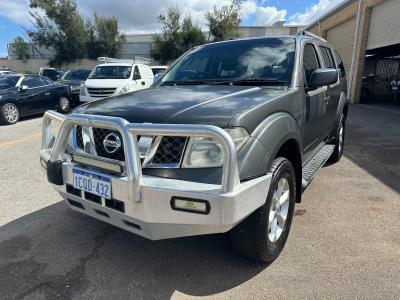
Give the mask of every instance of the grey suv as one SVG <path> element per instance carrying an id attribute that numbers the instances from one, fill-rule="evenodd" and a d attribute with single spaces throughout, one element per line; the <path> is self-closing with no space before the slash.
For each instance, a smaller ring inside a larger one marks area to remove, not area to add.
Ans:
<path id="1" fill-rule="evenodd" d="M 247 257 L 258 261 L 271 262 L 280 254 L 288 237 L 296 202 L 300 203 L 303 191 L 326 161 L 336 162 L 342 157 L 347 113 L 346 80 L 342 61 L 339 56 L 324 40 L 303 33 L 296 36 L 234 40 L 196 47 L 179 58 L 150 89 L 98 100 L 78 107 L 67 117 L 50 111 L 44 115 L 43 139 L 40 159 L 49 181 L 60 194 L 70 208 L 153 240 L 196 235 L 229 232 L 235 248 Z"/>

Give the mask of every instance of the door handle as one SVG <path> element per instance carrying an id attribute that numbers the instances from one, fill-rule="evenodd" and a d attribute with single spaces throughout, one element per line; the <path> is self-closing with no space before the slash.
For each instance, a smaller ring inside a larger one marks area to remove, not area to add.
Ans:
<path id="1" fill-rule="evenodd" d="M 325 102 L 325 104 L 328 104 L 330 99 L 330 96 L 328 96 L 324 98 Z"/>
<path id="2" fill-rule="evenodd" d="M 50 95 L 52 93 L 46 92 L 45 95 L 46 96 Z"/>
<path id="3" fill-rule="evenodd" d="M 143 85 L 145 85 L 145 82 L 143 81 L 140 83 Z"/>

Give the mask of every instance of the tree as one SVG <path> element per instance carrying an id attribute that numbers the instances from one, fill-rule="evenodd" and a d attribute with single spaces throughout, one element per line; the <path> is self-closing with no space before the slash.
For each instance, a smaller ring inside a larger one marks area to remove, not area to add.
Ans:
<path id="1" fill-rule="evenodd" d="M 93 23 L 89 21 L 87 22 L 88 40 L 87 49 L 88 57 L 93 59 L 100 56 L 104 56 L 115 57 L 120 54 L 121 47 L 121 43 L 126 40 L 125 35 L 120 33 L 118 26 L 118 20 L 114 17 L 109 18 L 107 17 L 100 17 L 95 14 Z"/>
<path id="2" fill-rule="evenodd" d="M 28 45 L 22 37 L 18 36 L 11 42 L 11 46 L 18 59 L 23 60 L 21 61 L 25 62 L 30 58 Z"/>
<path id="3" fill-rule="evenodd" d="M 191 16 L 186 16 L 181 22 L 182 16 L 181 11 L 176 7 L 171 7 L 167 9 L 166 14 L 158 16 L 157 20 L 162 26 L 162 34 L 160 35 L 156 34 L 153 39 L 152 57 L 162 63 L 167 63 L 172 60 L 175 59 L 188 50 L 193 47 L 205 43 L 205 39 L 199 26 L 194 24 L 193 23 Z"/>
<path id="4" fill-rule="evenodd" d="M 237 29 L 241 21 L 240 16 L 241 5 L 240 0 L 231 0 L 231 3 L 222 7 L 219 10 L 215 5 L 212 11 L 208 11 L 205 15 L 209 29 L 209 31 L 212 36 L 214 41 L 222 41 L 239 36 L 238 35 Z"/>
<path id="5" fill-rule="evenodd" d="M 78 11 L 75 0 L 30 0 L 30 6 L 33 10 L 30 13 L 35 30 L 27 32 L 32 40 L 42 46 L 49 48 L 54 48 L 56 53 L 54 58 L 50 61 L 50 65 L 57 66 L 80 59 L 84 58 L 86 54 L 87 33 L 84 22 Z"/>

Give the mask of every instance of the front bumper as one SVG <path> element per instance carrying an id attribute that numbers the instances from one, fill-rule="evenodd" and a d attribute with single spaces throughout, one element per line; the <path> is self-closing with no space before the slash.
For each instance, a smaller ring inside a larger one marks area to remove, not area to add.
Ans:
<path id="1" fill-rule="evenodd" d="M 265 203 L 271 179 L 271 173 L 243 183 L 239 182 L 235 147 L 229 135 L 221 129 L 213 126 L 197 125 L 133 124 L 118 118 L 72 114 L 68 117 L 52 112 L 47 112 L 44 117 L 42 147 L 40 151 L 40 158 L 43 166 L 59 162 L 61 181 L 52 185 L 60 194 L 71 209 L 88 215 L 153 240 L 224 232 L 228 231 L 254 211 Z M 222 146 L 224 153 L 224 165 L 221 185 L 209 184 L 148 176 L 142 174 L 140 160 L 138 154 L 137 135 L 146 136 L 168 135 L 185 136 L 202 136 L 215 138 Z M 73 185 L 73 178 L 72 171 L 73 167 L 83 167 L 68 158 L 65 150 L 70 131 L 75 125 L 92 126 L 118 130 L 123 138 L 126 161 L 126 176 L 113 175 L 103 172 L 111 178 L 112 199 L 124 204 L 124 211 L 118 211 L 103 199 L 97 203 L 87 199 L 83 193 L 79 195 L 72 193 L 69 188 Z M 173 209 L 172 198 L 199 200 L 208 203 L 209 211 L 204 214 Z M 61 123 L 55 142 L 52 148 L 48 146 L 52 138 L 51 130 L 52 122 Z"/>

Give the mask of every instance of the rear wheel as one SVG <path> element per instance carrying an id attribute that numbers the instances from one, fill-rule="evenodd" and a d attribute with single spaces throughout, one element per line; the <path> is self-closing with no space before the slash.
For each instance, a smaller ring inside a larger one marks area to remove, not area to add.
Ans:
<path id="1" fill-rule="evenodd" d="M 329 162 L 334 163 L 338 162 L 341 158 L 343 154 L 344 145 L 345 137 L 345 118 L 343 114 L 340 119 L 339 125 L 337 130 L 336 135 L 334 142 L 335 147 L 333 152 L 330 158 L 329 157 Z"/>
<path id="2" fill-rule="evenodd" d="M 19 119 L 20 113 L 18 108 L 15 104 L 11 103 L 7 103 L 1 107 L 1 119 L 2 123 L 9 125 L 11 125 L 17 123 Z"/>
<path id="3" fill-rule="evenodd" d="M 275 260 L 279 255 L 283 249 L 289 234 L 293 216 L 296 196 L 296 183 L 295 173 L 292 164 L 285 158 L 278 158 L 274 160 L 271 170 L 272 172 L 272 180 L 265 204 L 257 210 L 231 231 L 231 238 L 235 249 L 243 255 L 253 260 L 269 263 Z"/>

